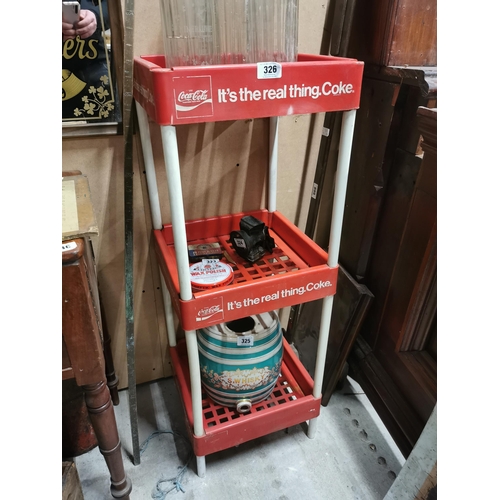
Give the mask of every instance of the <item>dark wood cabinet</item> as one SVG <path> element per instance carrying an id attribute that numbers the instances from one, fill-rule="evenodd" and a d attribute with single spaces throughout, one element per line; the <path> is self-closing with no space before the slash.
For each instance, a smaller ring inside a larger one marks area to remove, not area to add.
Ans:
<path id="1" fill-rule="evenodd" d="M 433 0 L 356 0 L 352 21 L 351 36 L 347 55 L 362 60 L 366 63 L 384 66 L 437 66 L 437 3 Z"/>

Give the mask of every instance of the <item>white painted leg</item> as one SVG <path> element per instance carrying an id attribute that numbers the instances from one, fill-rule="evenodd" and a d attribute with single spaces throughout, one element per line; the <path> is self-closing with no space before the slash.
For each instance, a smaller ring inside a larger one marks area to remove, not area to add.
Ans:
<path id="1" fill-rule="evenodd" d="M 192 406 L 193 418 L 194 421 L 193 430 L 195 436 L 202 436 L 205 434 L 203 426 L 202 405 L 202 394 L 200 368 L 197 342 L 195 330 L 185 331 L 188 355 L 191 385 Z M 198 457 L 197 455 L 197 472 L 199 477 L 205 477 L 205 456 Z"/>
<path id="2" fill-rule="evenodd" d="M 323 381 L 329 334 L 333 305 L 334 296 L 328 296 L 323 299 L 322 311 L 321 315 L 315 370 L 314 377 L 313 396 L 316 398 L 321 398 Z M 309 438 L 314 439 L 317 429 L 318 417 L 310 420 L 307 434 Z"/>
<path id="3" fill-rule="evenodd" d="M 136 108 L 138 120 L 140 136 L 146 174 L 148 193 L 150 204 L 153 227 L 158 230 L 162 229 L 161 213 L 155 168 L 152 147 L 148 117 L 146 112 L 137 101 L 136 103 Z"/>
<path id="4" fill-rule="evenodd" d="M 180 299 L 187 300 L 192 299 L 192 294 L 188 255 L 181 181 L 179 160 L 175 126 L 161 126 L 161 132 L 167 179 L 172 220 L 172 226 L 180 288 Z M 205 435 L 203 424 L 201 379 L 196 330 L 185 331 L 191 386 L 191 390 L 193 421 L 193 432 L 196 437 Z M 197 457 L 197 472 L 200 477 L 204 477 L 206 471 L 205 456 Z"/>
<path id="5" fill-rule="evenodd" d="M 194 436 L 202 436 L 205 434 L 203 426 L 202 413 L 202 393 L 200 367 L 196 334 L 196 330 L 193 330 L 185 332 L 190 374 L 192 403 L 194 426 Z"/>
<path id="6" fill-rule="evenodd" d="M 322 393 L 322 389 L 325 365 L 328 343 L 329 331 L 333 307 L 334 295 L 328 296 L 323 299 L 318 341 L 314 378 L 313 395 L 316 398 L 320 398 Z"/>
<path id="7" fill-rule="evenodd" d="M 310 420 L 309 420 L 307 436 L 311 439 L 314 439 L 316 434 L 318 422 L 318 417 L 315 418 Z"/>
<path id="8" fill-rule="evenodd" d="M 200 478 L 204 478 L 206 473 L 206 463 L 205 456 L 196 456 L 197 472 L 197 474 Z"/>
<path id="9" fill-rule="evenodd" d="M 170 206 L 172 221 L 172 227 L 180 289 L 180 297 L 183 301 L 192 299 L 191 279 L 189 269 L 189 264 L 186 232 L 182 190 L 176 131 L 174 126 L 160 126 L 167 179 Z"/>
<path id="10" fill-rule="evenodd" d="M 271 117 L 269 125 L 269 168 L 268 191 L 268 211 L 272 212 L 276 211 L 277 203 L 276 204 L 277 196 L 277 187 L 278 153 L 278 117 Z"/>
<path id="11" fill-rule="evenodd" d="M 348 178 L 348 177 L 355 122 L 356 110 L 343 112 L 342 127 L 339 146 L 339 152 L 332 215 L 328 259 L 327 264 L 331 267 L 338 266 L 338 260 Z M 318 342 L 314 380 L 313 395 L 316 399 L 321 397 L 329 333 L 333 308 L 334 296 L 324 297 L 323 301 Z M 309 421 L 308 436 L 313 439 L 317 429 L 317 417 Z"/>
<path id="12" fill-rule="evenodd" d="M 159 271 L 160 275 L 162 292 L 165 313 L 168 341 L 170 347 L 176 347 L 176 335 L 172 304 L 170 294 L 166 286 L 164 278 L 161 269 Z"/>
<path id="13" fill-rule="evenodd" d="M 339 145 L 339 150 L 334 195 L 329 243 L 328 266 L 333 267 L 338 266 L 338 260 L 343 220 L 349 170 L 356 114 L 356 110 L 343 112 L 341 135 Z"/>

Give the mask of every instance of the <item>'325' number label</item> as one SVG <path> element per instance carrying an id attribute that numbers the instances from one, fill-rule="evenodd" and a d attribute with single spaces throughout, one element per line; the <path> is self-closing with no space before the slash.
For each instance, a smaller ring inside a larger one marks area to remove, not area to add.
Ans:
<path id="1" fill-rule="evenodd" d="M 237 346 L 244 346 L 248 347 L 253 346 L 254 342 L 254 339 L 252 335 L 249 335 L 245 336 L 238 336 L 237 341 Z"/>

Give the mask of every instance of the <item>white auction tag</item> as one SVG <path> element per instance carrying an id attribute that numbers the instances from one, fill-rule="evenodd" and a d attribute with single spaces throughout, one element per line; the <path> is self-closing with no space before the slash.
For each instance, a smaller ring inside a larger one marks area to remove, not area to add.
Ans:
<path id="1" fill-rule="evenodd" d="M 218 265 L 220 261 L 218 260 L 220 259 L 202 259 L 202 263 L 207 269 L 207 266 L 211 266 L 210 267 L 215 269 L 215 268 L 219 267 Z"/>
<path id="2" fill-rule="evenodd" d="M 251 335 L 247 336 L 238 336 L 237 339 L 237 346 L 247 346 L 245 347 L 253 346 L 254 344 L 254 337 Z"/>
<path id="3" fill-rule="evenodd" d="M 257 78 L 259 79 L 282 78 L 282 68 L 281 64 L 274 62 L 262 62 L 257 64 Z"/>
<path id="4" fill-rule="evenodd" d="M 317 198 L 318 188 L 319 187 L 317 183 L 313 183 L 313 185 L 311 197 L 314 199 L 316 199 Z"/>
<path id="5" fill-rule="evenodd" d="M 72 250 L 76 248 L 77 248 L 77 246 L 76 242 L 72 241 L 73 242 L 66 243 L 62 243 L 62 250 L 63 252 Z"/>

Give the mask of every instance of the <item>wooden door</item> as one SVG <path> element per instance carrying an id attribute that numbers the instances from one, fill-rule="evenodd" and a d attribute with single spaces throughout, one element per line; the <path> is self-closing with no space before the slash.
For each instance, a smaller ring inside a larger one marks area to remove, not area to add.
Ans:
<path id="1" fill-rule="evenodd" d="M 423 154 L 407 209 L 403 209 L 406 189 L 414 182 L 407 182 L 404 163 L 393 165 L 389 188 L 380 218 L 370 266 L 366 279 L 375 298 L 349 360 L 354 376 L 362 386 L 405 455 L 410 453 L 433 410 L 437 397 L 437 296 L 437 196 L 436 192 L 437 154 L 436 128 L 437 110 L 420 107 L 417 112 L 418 122 L 423 139 L 421 145 Z"/>

